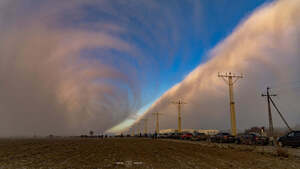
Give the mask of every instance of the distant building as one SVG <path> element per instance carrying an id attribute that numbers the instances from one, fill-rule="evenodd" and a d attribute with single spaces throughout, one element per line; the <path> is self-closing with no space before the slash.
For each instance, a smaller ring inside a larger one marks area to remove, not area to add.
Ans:
<path id="1" fill-rule="evenodd" d="M 178 130 L 172 129 L 163 129 L 158 132 L 161 134 L 170 133 L 174 133 Z"/>
<path id="2" fill-rule="evenodd" d="M 203 129 L 200 129 L 196 131 L 200 133 L 205 133 L 207 135 L 214 135 L 219 133 L 220 131 L 219 130 L 211 129 L 205 129 L 207 130 Z"/>
<path id="3" fill-rule="evenodd" d="M 183 129 L 182 132 L 187 132 L 192 133 L 196 132 L 201 133 L 205 133 L 207 135 L 214 135 L 220 132 L 219 130 L 209 129 Z M 159 133 L 163 134 L 166 133 L 174 133 L 178 131 L 175 129 L 163 129 L 162 131 L 161 129 Z"/>

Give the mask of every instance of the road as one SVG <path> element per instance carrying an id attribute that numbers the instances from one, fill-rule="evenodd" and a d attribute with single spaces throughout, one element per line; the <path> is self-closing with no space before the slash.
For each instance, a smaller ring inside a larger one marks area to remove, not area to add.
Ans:
<path id="1" fill-rule="evenodd" d="M 66 139 L 0 139 L 0 169 L 87 169 L 128 168 L 133 169 L 137 168 L 150 169 L 192 169 L 196 168 L 201 169 L 230 169 L 232 168 L 245 169 L 300 169 L 300 158 L 292 156 L 287 158 L 279 157 L 269 153 L 254 152 L 249 149 L 239 149 L 233 146 L 213 144 L 175 140 L 157 140 L 138 138 L 119 138 L 97 139 L 89 139 L 70 138 Z"/>

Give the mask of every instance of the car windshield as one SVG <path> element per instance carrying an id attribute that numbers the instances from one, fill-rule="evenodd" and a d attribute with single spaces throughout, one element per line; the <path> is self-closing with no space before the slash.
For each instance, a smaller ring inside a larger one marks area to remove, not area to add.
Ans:
<path id="1" fill-rule="evenodd" d="M 293 137 L 294 136 L 294 132 L 292 132 L 288 134 L 289 137 Z"/>
<path id="2" fill-rule="evenodd" d="M 260 136 L 260 134 L 256 133 L 249 133 L 252 135 L 256 136 Z"/>
<path id="3" fill-rule="evenodd" d="M 188 132 L 182 132 L 182 134 L 191 134 Z"/>
<path id="4" fill-rule="evenodd" d="M 296 131 L 295 133 L 296 134 L 294 135 L 299 137 L 300 135 L 300 131 Z"/>

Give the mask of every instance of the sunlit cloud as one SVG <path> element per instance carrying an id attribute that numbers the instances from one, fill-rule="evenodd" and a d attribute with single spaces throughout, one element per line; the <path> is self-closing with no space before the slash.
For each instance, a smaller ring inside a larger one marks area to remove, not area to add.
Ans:
<path id="1" fill-rule="evenodd" d="M 300 41 L 300 12 L 300 1 L 294 0 L 287 1 L 283 0 L 268 4 L 258 9 L 242 22 L 238 26 L 231 35 L 221 42 L 207 54 L 208 59 L 207 63 L 202 64 L 193 71 L 180 83 L 176 85 L 169 90 L 161 97 L 145 112 L 145 116 L 151 117 L 151 113 L 158 111 L 164 114 L 161 118 L 161 128 L 177 128 L 177 111 L 176 107 L 170 104 L 170 101 L 180 98 L 184 99 L 188 104 L 183 106 L 183 128 L 230 129 L 230 123 L 229 103 L 228 94 L 228 86 L 222 80 L 217 77 L 218 72 L 228 72 L 241 73 L 245 74 L 245 78 L 237 82 L 235 86 L 235 97 L 236 103 L 238 128 L 243 129 L 253 126 L 267 126 L 267 121 L 266 104 L 265 99 L 260 96 L 267 86 L 271 86 L 279 96 L 276 100 L 284 113 L 289 123 L 293 126 L 297 124 L 300 117 L 298 100 L 299 94 L 291 88 L 287 88 L 289 92 L 281 92 L 276 89 L 284 82 L 291 82 L 299 81 L 300 63 L 299 47 Z M 284 126 L 274 111 L 275 121 L 275 126 Z"/>

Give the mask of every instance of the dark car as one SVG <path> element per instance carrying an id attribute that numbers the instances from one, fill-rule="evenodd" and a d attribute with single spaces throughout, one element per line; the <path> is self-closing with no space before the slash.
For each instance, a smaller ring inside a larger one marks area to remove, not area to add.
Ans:
<path id="1" fill-rule="evenodd" d="M 228 133 L 222 132 L 223 133 L 219 133 L 215 135 L 210 138 L 211 142 L 224 143 L 234 143 L 235 141 L 235 137 Z"/>
<path id="2" fill-rule="evenodd" d="M 181 137 L 181 133 L 171 133 L 169 137 L 169 138 L 174 139 L 180 139 Z"/>
<path id="3" fill-rule="evenodd" d="M 182 133 L 182 135 L 180 137 L 181 139 L 186 140 L 191 140 L 193 136 L 193 134 L 191 133 Z"/>
<path id="4" fill-rule="evenodd" d="M 292 131 L 287 134 L 283 136 L 278 138 L 278 142 L 279 146 L 283 147 L 284 146 L 300 147 L 300 131 Z"/>
<path id="5" fill-rule="evenodd" d="M 159 135 L 159 138 L 164 138 L 164 139 L 168 138 L 169 134 L 167 133 L 163 133 Z"/>
<path id="6" fill-rule="evenodd" d="M 209 138 L 208 137 L 205 133 L 193 133 L 193 137 L 192 140 L 197 141 L 205 141 Z"/>
<path id="7" fill-rule="evenodd" d="M 269 142 L 269 138 L 265 136 L 261 136 L 260 134 L 256 133 L 247 133 L 249 134 L 244 134 L 237 137 L 236 139 L 236 143 L 239 144 L 258 145 L 267 145 Z"/>

